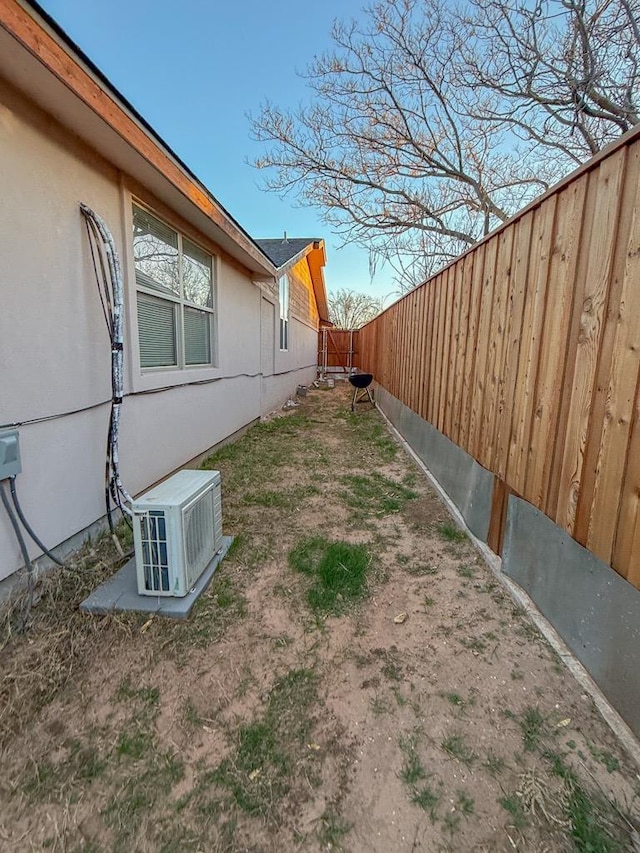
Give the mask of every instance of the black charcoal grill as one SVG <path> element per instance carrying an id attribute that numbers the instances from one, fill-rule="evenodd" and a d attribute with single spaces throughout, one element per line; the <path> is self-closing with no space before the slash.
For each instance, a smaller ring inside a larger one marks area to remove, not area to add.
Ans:
<path id="1" fill-rule="evenodd" d="M 349 382 L 354 387 L 354 391 L 351 408 L 354 412 L 356 403 L 366 400 L 367 395 L 372 405 L 376 406 L 374 400 L 370 387 L 373 380 L 373 375 L 366 373 L 360 373 L 349 376 Z"/>

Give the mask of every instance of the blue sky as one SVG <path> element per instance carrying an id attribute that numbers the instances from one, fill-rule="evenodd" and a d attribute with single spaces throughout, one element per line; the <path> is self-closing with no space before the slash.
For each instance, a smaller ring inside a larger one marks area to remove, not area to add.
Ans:
<path id="1" fill-rule="evenodd" d="M 179 3 L 166 0 L 40 0 L 41 4 L 253 237 L 277 237 L 286 230 L 289 236 L 320 236 L 326 239 L 328 260 L 325 272 L 329 290 L 344 287 L 383 296 L 394 290 L 390 274 L 378 273 L 373 286 L 370 281 L 367 251 L 351 246 L 339 249 L 340 242 L 312 209 L 296 207 L 293 197 L 284 199 L 260 189 L 261 174 L 248 163 L 262 150 L 250 137 L 248 113 L 257 113 L 264 98 L 282 107 L 294 107 L 308 96 L 304 80 L 295 72 L 303 71 L 310 60 L 330 47 L 329 31 L 335 18 L 360 17 L 363 0 L 324 0 L 318 3 L 301 3 L 297 0 L 183 0 Z"/>

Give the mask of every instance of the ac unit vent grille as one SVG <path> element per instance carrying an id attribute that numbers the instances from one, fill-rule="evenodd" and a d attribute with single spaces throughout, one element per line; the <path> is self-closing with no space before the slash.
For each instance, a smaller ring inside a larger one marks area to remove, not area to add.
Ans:
<path id="1" fill-rule="evenodd" d="M 186 571 L 189 585 L 197 579 L 211 559 L 211 555 L 215 552 L 214 503 L 214 490 L 209 490 L 190 506 L 183 510 L 183 527 L 185 534 L 185 545 Z"/>
<path id="2" fill-rule="evenodd" d="M 169 569 L 166 524 L 164 512 L 152 510 L 141 519 L 141 531 L 144 577 L 146 590 L 156 592 L 168 592 L 170 588 L 169 583 Z"/>

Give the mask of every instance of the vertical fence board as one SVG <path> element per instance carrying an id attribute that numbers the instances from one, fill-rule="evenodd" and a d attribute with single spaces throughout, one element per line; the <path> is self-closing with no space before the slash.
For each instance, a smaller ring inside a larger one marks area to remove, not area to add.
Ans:
<path id="1" fill-rule="evenodd" d="M 466 260 L 464 256 L 456 265 L 455 272 L 456 277 L 454 307 L 453 333 L 452 338 L 455 342 L 451 369 L 452 373 L 452 380 L 450 384 L 450 407 L 447 434 L 453 441 L 457 440 L 459 429 L 459 402 L 461 394 L 462 371 L 464 364 L 466 326 L 465 315 L 465 298 L 466 300 L 464 273 Z"/>
<path id="2" fill-rule="evenodd" d="M 413 325 L 413 338 L 411 344 L 413 359 L 412 384 L 412 401 L 410 407 L 413 411 L 417 411 L 419 406 L 420 392 L 420 364 L 421 342 L 420 306 L 421 294 L 421 288 L 416 288 L 412 294 L 414 310 Z"/>
<path id="3" fill-rule="evenodd" d="M 469 441 L 469 452 L 477 459 L 482 453 L 482 416 L 486 385 L 486 370 L 488 354 L 492 308 L 492 300 L 495 277 L 495 265 L 499 238 L 495 236 L 486 243 L 479 323 L 476 344 L 476 353 Z"/>
<path id="4" fill-rule="evenodd" d="M 433 412 L 434 386 L 437 334 L 436 311 L 436 289 L 435 280 L 431 280 L 427 286 L 428 290 L 428 331 L 429 353 L 429 360 L 428 383 L 425 406 L 426 418 L 430 423 L 433 423 Z"/>
<path id="5" fill-rule="evenodd" d="M 445 270 L 438 278 L 438 295 L 436 301 L 436 305 L 438 329 L 438 339 L 436 359 L 436 374 L 434 378 L 433 421 L 434 426 L 440 429 L 440 401 L 442 398 L 442 368 L 444 357 L 444 333 L 445 315 L 447 311 L 447 298 L 446 287 L 448 270 Z"/>
<path id="6" fill-rule="evenodd" d="M 457 323 L 457 319 L 459 312 L 459 297 L 457 293 L 458 278 L 457 274 L 458 262 L 450 266 L 450 272 L 448 289 L 449 303 L 447 312 L 448 344 L 446 348 L 446 370 L 444 386 L 443 426 L 442 431 L 449 438 L 451 434 L 451 413 L 453 394 L 453 387 L 455 379 L 455 356 L 457 344 L 457 335 L 459 331 Z"/>
<path id="7" fill-rule="evenodd" d="M 441 369 L 439 379 L 440 391 L 437 428 L 444 433 L 445 409 L 449 371 L 450 353 L 451 323 L 450 318 L 452 307 L 452 288 L 454 276 L 453 267 L 449 266 L 445 272 L 442 308 L 442 327 L 443 331 L 441 349 Z"/>
<path id="8" fill-rule="evenodd" d="M 403 352 L 403 359 L 407 359 L 406 384 L 405 382 L 404 400 L 405 404 L 412 408 L 414 407 L 414 388 L 413 379 L 414 373 L 415 343 L 415 292 L 412 292 L 407 298 L 407 306 L 408 318 L 407 327 L 409 331 L 409 339 L 405 344 Z"/>
<path id="9" fill-rule="evenodd" d="M 496 442 L 495 437 L 496 411 L 498 407 L 499 388 L 502 371 L 502 356 L 506 319 L 508 315 L 511 275 L 511 265 L 514 231 L 514 226 L 510 225 L 500 233 L 497 248 L 497 253 L 488 356 L 486 370 L 485 402 L 483 408 L 482 431 L 483 436 L 482 453 L 477 459 L 487 468 L 491 467 L 493 456 L 493 449 Z"/>
<path id="10" fill-rule="evenodd" d="M 636 586 L 640 588 L 640 376 L 636 388 L 631 432 L 627 455 L 628 461 L 624 477 L 622 496 L 617 524 L 612 566 Z M 635 252 L 639 251 L 640 247 L 636 246 Z"/>
<path id="11" fill-rule="evenodd" d="M 574 530 L 587 440 L 597 364 L 608 285 L 612 262 L 612 249 L 617 223 L 618 200 L 620 193 L 624 162 L 624 149 L 602 163 L 597 171 L 590 176 L 596 185 L 595 216 L 592 230 L 585 245 L 588 274 L 585 278 L 585 291 L 580 316 L 580 326 L 573 377 L 560 482 L 559 505 L 564 516 L 555 520 L 572 535 Z"/>
<path id="12" fill-rule="evenodd" d="M 410 382 L 411 360 L 410 354 L 411 348 L 412 315 L 413 303 L 412 296 L 410 293 L 403 301 L 403 306 L 404 316 L 403 325 L 406 333 L 403 341 L 403 345 L 401 350 L 399 356 L 404 373 L 404 380 L 401 399 L 406 405 L 410 405 Z"/>
<path id="13" fill-rule="evenodd" d="M 418 346 L 419 370 L 417 378 L 418 389 L 416 410 L 423 418 L 425 385 L 427 343 L 426 324 L 426 294 L 427 290 L 426 285 L 421 285 L 419 289 L 418 297 L 419 301 L 418 315 L 419 325 Z"/>
<path id="14" fill-rule="evenodd" d="M 539 347 L 543 321 L 548 269 L 556 202 L 555 195 L 546 200 L 536 212 L 529 263 L 527 300 L 525 304 L 516 388 L 516 402 L 507 480 L 510 486 L 525 497 L 526 472 L 529 455 L 529 440 L 533 416 L 532 407 L 537 374 Z"/>
<path id="15" fill-rule="evenodd" d="M 439 401 L 439 389 L 441 370 L 441 327 L 440 320 L 442 287 L 443 275 L 441 274 L 435 278 L 433 285 L 434 290 L 433 341 L 434 350 L 433 355 L 431 390 L 431 411 L 430 422 L 437 427 L 437 417 Z"/>
<path id="16" fill-rule="evenodd" d="M 636 146 L 627 159 L 625 190 L 622 196 L 618 233 L 618 250 L 616 254 L 605 338 L 609 332 L 611 353 L 610 368 L 597 384 L 607 389 L 603 396 L 604 410 L 602 414 L 594 408 L 594 420 L 600 416 L 602 424 L 601 437 L 593 485 L 593 496 L 588 517 L 586 546 L 608 564 L 611 560 L 621 488 L 626 462 L 635 393 L 640 366 L 640 146 Z M 601 358 L 601 364 L 604 368 L 605 359 Z M 610 348 L 603 344 L 603 350 Z"/>
<path id="17" fill-rule="evenodd" d="M 406 318 L 407 299 L 402 299 L 398 304 L 397 319 L 398 339 L 398 343 L 394 353 L 394 359 L 396 363 L 396 371 L 399 378 L 397 397 L 404 402 L 405 376 L 407 362 L 402 356 L 404 351 L 405 343 L 408 333 Z"/>
<path id="18" fill-rule="evenodd" d="M 556 225 L 548 278 L 551 283 L 548 287 L 544 326 L 542 334 L 538 375 L 533 403 L 533 419 L 529 450 L 525 491 L 527 498 L 540 509 L 545 505 L 552 459 L 549 449 L 554 445 L 566 342 L 571 319 L 578 249 L 582 224 L 582 212 L 586 190 L 586 180 L 578 180 L 558 196 L 556 211 Z"/>
<path id="19" fill-rule="evenodd" d="M 471 422 L 478 333 L 482 296 L 482 285 L 484 273 L 484 263 L 486 244 L 482 244 L 474 254 L 473 273 L 468 332 L 461 406 L 460 433 L 460 446 L 469 453 L 471 453 Z"/>
<path id="20" fill-rule="evenodd" d="M 512 261 L 512 295 L 509 307 L 509 331 L 505 337 L 504 364 L 500 389 L 497 415 L 498 423 L 495 469 L 499 478 L 505 481 L 511 440 L 518 362 L 521 342 L 530 248 L 533 222 L 533 212 L 529 212 L 516 223 Z"/>
<path id="21" fill-rule="evenodd" d="M 465 371 L 468 347 L 468 339 L 474 260 L 474 254 L 468 254 L 462 258 L 460 263 L 461 271 L 461 285 L 459 336 L 459 342 L 456 360 L 456 373 L 453 408 L 453 420 L 451 437 L 454 442 L 459 443 L 461 430 L 462 408 L 465 381 Z"/>

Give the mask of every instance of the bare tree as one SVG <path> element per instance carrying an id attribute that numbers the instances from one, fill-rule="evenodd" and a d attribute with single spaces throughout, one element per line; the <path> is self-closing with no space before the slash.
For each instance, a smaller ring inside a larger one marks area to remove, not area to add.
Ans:
<path id="1" fill-rule="evenodd" d="M 507 126 L 542 156 L 556 156 L 561 164 L 577 164 L 596 153 L 617 135 L 628 130 L 640 121 L 639 85 L 640 81 L 640 0 L 535 0 L 529 3 L 484 0 L 476 4 L 465 20 L 465 39 L 461 46 L 466 72 L 466 80 L 472 84 L 472 91 L 483 91 L 495 96 L 480 114 L 494 124 Z M 479 113 L 471 104 L 467 104 L 470 114 Z"/>
<path id="2" fill-rule="evenodd" d="M 335 22 L 333 30 L 334 51 L 312 62 L 306 74 L 313 95 L 310 105 L 289 113 L 268 102 L 252 121 L 253 134 L 268 147 L 256 165 L 269 170 L 266 187 L 279 192 L 295 191 L 302 202 L 316 206 L 345 242 L 354 241 L 369 248 L 373 262 L 391 261 L 403 287 L 417 283 L 519 209 L 575 164 L 637 121 L 637 67 L 639 47 L 636 7 L 639 0 L 513 0 L 382 0 L 367 10 L 365 24 Z"/>
<path id="3" fill-rule="evenodd" d="M 336 327 L 343 329 L 355 329 L 359 328 L 379 314 L 382 310 L 381 300 L 375 298 L 368 294 L 345 289 L 341 289 L 333 293 L 329 293 L 328 298 L 330 318 Z"/>

